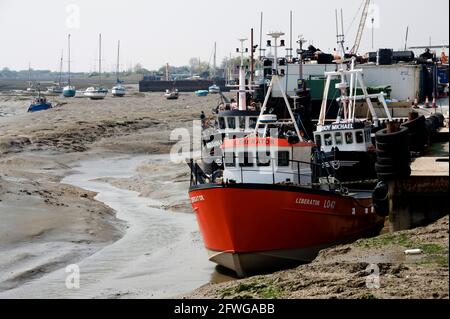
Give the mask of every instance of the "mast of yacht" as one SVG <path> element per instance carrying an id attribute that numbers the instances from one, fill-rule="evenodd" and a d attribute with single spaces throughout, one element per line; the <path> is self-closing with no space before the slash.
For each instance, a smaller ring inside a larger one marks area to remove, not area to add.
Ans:
<path id="1" fill-rule="evenodd" d="M 68 85 L 70 88 L 71 84 L 71 44 L 70 42 L 71 38 L 71 34 L 68 34 Z"/>
<path id="2" fill-rule="evenodd" d="M 102 46 L 101 48 L 102 42 L 102 36 L 100 32 L 99 37 L 99 85 L 101 88 L 102 84 L 102 73 L 101 56 Z"/>
<path id="3" fill-rule="evenodd" d="M 213 65 L 213 80 L 215 80 L 216 76 L 216 70 L 217 64 L 216 66 L 217 60 L 217 44 L 218 43 L 214 42 L 214 48 Z"/>
<path id="4" fill-rule="evenodd" d="M 118 44 L 117 58 L 116 73 L 117 82 L 118 84 L 120 83 L 119 76 L 120 60 L 120 41 L 119 39 Z"/>
<path id="5" fill-rule="evenodd" d="M 61 87 L 62 85 L 62 76 L 63 60 L 63 50 L 62 50 L 60 62 L 60 66 L 59 75 L 58 86 Z"/>
<path id="6" fill-rule="evenodd" d="M 28 82 L 28 87 L 30 88 L 32 87 L 31 76 L 31 63 L 29 63 Z"/>

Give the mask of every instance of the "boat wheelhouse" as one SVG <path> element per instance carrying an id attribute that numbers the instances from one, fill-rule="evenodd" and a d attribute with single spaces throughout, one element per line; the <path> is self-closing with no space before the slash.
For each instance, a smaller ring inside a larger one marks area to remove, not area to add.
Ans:
<path id="1" fill-rule="evenodd" d="M 289 143 L 288 139 L 284 138 L 264 138 L 248 137 L 250 138 L 226 139 L 223 145 L 224 156 L 223 159 L 224 164 L 223 179 L 225 183 L 241 183 L 264 184 L 291 183 L 297 185 L 311 185 L 311 168 L 310 161 L 312 148 L 314 144 L 310 142 Z"/>
<path id="2" fill-rule="evenodd" d="M 324 73 L 327 77 L 319 120 L 314 136 L 315 141 L 325 155 L 325 160 L 336 169 L 336 178 L 341 182 L 358 182 L 371 184 L 377 178 L 375 170 L 376 148 L 372 139 L 372 132 L 380 127 L 379 119 L 371 100 L 376 98 L 383 107 L 388 119 L 393 120 L 385 100 L 386 94 L 382 92 L 375 94 L 368 94 L 362 74 L 362 70 L 355 69 L 355 58 L 347 61 L 342 60 L 337 71 Z M 334 78 L 340 79 L 335 88 L 340 90 L 341 96 L 337 100 L 340 105 L 337 119 L 330 122 L 326 118 L 328 107 L 328 101 L 327 96 Z M 357 101 L 364 100 L 368 105 L 371 118 L 359 119 L 356 116 Z M 364 95 L 357 95 L 358 90 L 362 91 Z M 347 62 L 352 63 L 349 70 Z"/>

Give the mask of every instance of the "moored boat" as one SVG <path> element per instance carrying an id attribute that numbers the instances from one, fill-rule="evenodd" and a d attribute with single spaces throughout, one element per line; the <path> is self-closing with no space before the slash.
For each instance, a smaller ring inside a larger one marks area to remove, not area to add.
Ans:
<path id="1" fill-rule="evenodd" d="M 88 88 L 87 88 L 84 94 L 87 98 L 88 97 L 93 100 L 100 100 L 104 99 L 107 95 L 108 91 L 109 90 L 103 87 L 90 87 Z"/>
<path id="2" fill-rule="evenodd" d="M 195 95 L 199 97 L 204 97 L 208 95 L 209 93 L 209 91 L 207 90 L 197 90 L 199 91 L 195 91 Z"/>
<path id="3" fill-rule="evenodd" d="M 219 94 L 221 91 L 220 87 L 218 85 L 214 84 L 215 85 L 210 86 L 208 90 L 210 94 Z"/>
<path id="4" fill-rule="evenodd" d="M 167 89 L 164 95 L 167 100 L 175 100 L 179 98 L 179 93 L 177 89 L 175 89 L 171 90 Z"/>
<path id="5" fill-rule="evenodd" d="M 39 93 L 38 96 L 37 96 L 29 107 L 27 112 L 32 113 L 47 110 L 52 108 L 53 107 L 51 103 L 47 101 L 47 99 L 46 98 L 41 96 L 39 91 Z"/>

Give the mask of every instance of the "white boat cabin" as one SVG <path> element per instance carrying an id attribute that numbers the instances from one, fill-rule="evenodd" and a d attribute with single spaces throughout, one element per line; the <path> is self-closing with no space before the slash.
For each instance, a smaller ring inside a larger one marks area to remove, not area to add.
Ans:
<path id="1" fill-rule="evenodd" d="M 302 142 L 290 145 L 287 139 L 267 138 L 258 138 L 226 139 L 222 147 L 224 154 L 224 166 L 223 181 L 228 183 L 249 184 L 277 184 L 290 183 L 300 185 L 311 185 L 311 150 L 314 144 Z"/>
<path id="2" fill-rule="evenodd" d="M 337 150 L 344 152 L 366 152 L 373 149 L 374 147 L 371 134 L 371 126 L 361 122 L 354 122 L 352 123 L 334 123 L 330 125 L 318 126 L 317 130 L 314 134 L 315 142 L 326 154 Z"/>

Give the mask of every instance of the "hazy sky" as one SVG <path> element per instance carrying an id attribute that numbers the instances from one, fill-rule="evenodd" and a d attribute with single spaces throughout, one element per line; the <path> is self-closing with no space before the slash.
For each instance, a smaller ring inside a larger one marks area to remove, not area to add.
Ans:
<path id="1" fill-rule="evenodd" d="M 122 40 L 122 67 L 126 68 L 139 62 L 148 69 L 158 68 L 167 62 L 173 65 L 186 65 L 190 57 L 198 57 L 209 62 L 213 48 L 213 42 L 217 41 L 219 62 L 238 46 L 237 38 L 249 37 L 251 27 L 255 28 L 255 37 L 259 39 L 260 12 L 264 11 L 264 33 L 271 30 L 289 31 L 289 11 L 294 10 L 294 38 L 301 34 L 308 40 L 312 40 L 315 46 L 325 50 L 335 48 L 335 7 L 344 8 L 345 29 L 350 31 L 347 35 L 347 46 L 352 46 L 359 21 L 359 15 L 350 26 L 363 0 L 317 0 L 313 1 L 295 0 L 229 0 L 225 1 L 209 0 L 173 0 L 167 1 L 119 0 L 0 0 L 0 68 L 26 69 L 29 61 L 35 69 L 57 69 L 62 48 L 67 53 L 67 33 L 72 33 L 72 66 L 74 71 L 92 71 L 96 65 L 98 45 L 98 33 L 102 32 L 104 69 L 109 72 L 115 63 L 117 40 Z M 375 31 L 375 47 L 391 47 L 397 49 L 404 46 L 406 27 L 410 27 L 409 45 L 427 45 L 431 35 L 433 44 L 448 44 L 449 34 L 449 0 L 373 0 L 379 11 L 375 10 L 376 22 L 379 26 Z M 371 30 L 366 28 L 360 51 L 371 50 Z"/>

